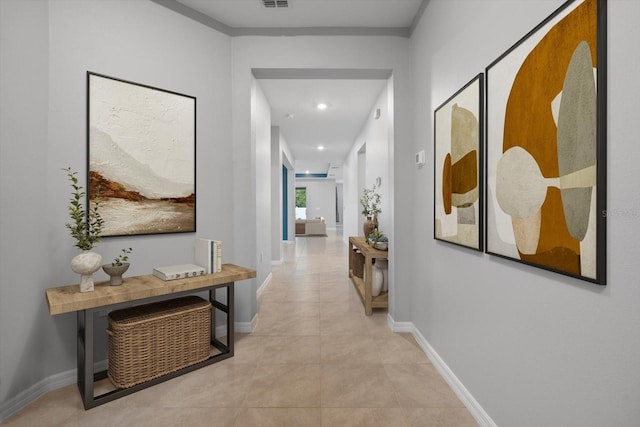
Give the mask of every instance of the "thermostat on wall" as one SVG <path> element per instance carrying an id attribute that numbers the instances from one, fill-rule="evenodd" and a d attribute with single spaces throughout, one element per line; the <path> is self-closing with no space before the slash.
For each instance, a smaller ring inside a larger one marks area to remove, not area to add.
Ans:
<path id="1" fill-rule="evenodd" d="M 422 150 L 418 152 L 417 152 L 415 156 L 415 162 L 416 166 L 420 167 L 424 165 L 426 161 L 425 158 L 425 152 L 426 151 Z"/>

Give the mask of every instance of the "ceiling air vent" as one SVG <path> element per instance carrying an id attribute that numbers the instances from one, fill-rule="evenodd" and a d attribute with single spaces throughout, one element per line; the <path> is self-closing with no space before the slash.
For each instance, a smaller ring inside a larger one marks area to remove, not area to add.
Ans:
<path id="1" fill-rule="evenodd" d="M 264 7 L 269 8 L 286 8 L 289 6 L 288 1 L 289 0 L 260 0 Z"/>

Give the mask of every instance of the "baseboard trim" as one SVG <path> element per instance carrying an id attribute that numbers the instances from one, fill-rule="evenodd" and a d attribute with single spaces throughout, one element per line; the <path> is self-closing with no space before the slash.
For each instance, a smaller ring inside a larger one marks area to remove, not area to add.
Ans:
<path id="1" fill-rule="evenodd" d="M 415 326 L 412 322 L 395 322 L 389 313 L 387 317 L 388 323 L 392 331 L 402 333 L 411 333 L 418 344 L 444 379 L 481 427 L 497 427 L 496 423 L 494 422 L 473 396 L 466 388 L 426 339 Z"/>
<path id="2" fill-rule="evenodd" d="M 73 384 L 77 383 L 77 369 L 70 370 L 55 374 L 42 380 L 15 396 L 0 404 L 0 424 L 21 410 L 34 402 L 47 393 L 54 390 Z M 104 360 L 96 363 L 95 368 L 96 372 L 108 369 L 108 361 Z"/>
<path id="3" fill-rule="evenodd" d="M 258 288 L 256 292 L 256 297 L 259 298 L 263 292 L 264 292 L 271 281 L 273 276 L 271 272 L 270 272 L 263 282 Z"/>
<path id="4" fill-rule="evenodd" d="M 252 333 L 257 322 L 257 313 L 250 322 L 235 322 L 235 332 L 238 333 Z"/>
<path id="5" fill-rule="evenodd" d="M 54 390 L 76 382 L 77 376 L 77 372 L 75 368 L 64 372 L 53 375 L 40 381 L 29 388 L 21 392 L 17 395 L 0 404 L 0 424 L 47 393 Z"/>
<path id="6" fill-rule="evenodd" d="M 258 314 L 256 314 L 250 322 L 234 322 L 234 331 L 237 333 L 252 333 L 258 320 Z M 216 326 L 215 330 L 217 339 L 218 338 L 227 336 L 227 324 L 221 324 Z"/>
<path id="7" fill-rule="evenodd" d="M 247 331 L 242 331 L 240 332 L 247 333 L 252 333 L 255 329 L 257 325 L 259 317 L 259 313 L 256 313 L 253 318 L 250 324 L 250 329 Z"/>

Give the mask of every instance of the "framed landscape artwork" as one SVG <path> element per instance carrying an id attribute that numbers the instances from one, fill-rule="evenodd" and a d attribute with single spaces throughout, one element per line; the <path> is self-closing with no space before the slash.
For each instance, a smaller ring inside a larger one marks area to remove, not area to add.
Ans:
<path id="1" fill-rule="evenodd" d="M 191 232 L 196 230 L 195 211 L 195 175 L 196 101 L 194 97 L 93 73 L 87 72 L 87 123 L 89 183 L 87 187 L 89 200 L 92 206 L 99 197 L 101 215 L 104 221 L 103 236 Z"/>
<path id="2" fill-rule="evenodd" d="M 606 2 L 602 0 L 573 0 L 566 3 L 486 69 L 487 105 L 486 252 L 584 280 L 604 285 L 606 280 Z"/>
<path id="3" fill-rule="evenodd" d="M 484 119 L 483 104 L 484 82 L 482 72 L 474 78 L 434 111 L 434 238 L 481 251 L 483 246 L 482 229 L 483 210 L 482 205 L 482 179 L 483 127 Z"/>

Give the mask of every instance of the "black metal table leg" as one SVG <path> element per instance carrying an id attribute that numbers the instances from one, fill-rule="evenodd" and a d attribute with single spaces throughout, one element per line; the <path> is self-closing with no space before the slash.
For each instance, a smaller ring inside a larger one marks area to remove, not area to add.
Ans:
<path id="1" fill-rule="evenodd" d="M 209 287 L 209 299 L 213 307 L 212 316 L 211 344 L 219 349 L 222 353 L 211 356 L 206 360 L 154 379 L 125 389 L 116 389 L 94 397 L 94 386 L 96 380 L 107 378 L 107 371 L 94 372 L 95 355 L 94 350 L 94 315 L 97 309 L 86 309 L 77 311 L 77 378 L 78 386 L 83 402 L 84 408 L 89 409 L 149 387 L 170 379 L 233 356 L 234 350 L 234 282 Z M 227 327 L 227 344 L 222 343 L 216 338 L 215 327 L 215 308 L 226 313 Z M 227 288 L 227 298 L 226 305 L 215 300 L 216 288 Z M 174 297 L 191 294 L 193 290 L 173 293 L 169 296 Z M 117 304 L 110 307 L 115 308 Z"/>
<path id="2" fill-rule="evenodd" d="M 227 344 L 229 352 L 229 357 L 233 357 L 234 353 L 235 329 L 234 323 L 235 319 L 234 312 L 234 283 L 231 283 L 227 288 L 227 307 L 228 311 L 227 314 Z"/>
<path id="3" fill-rule="evenodd" d="M 94 378 L 94 310 L 82 310 L 77 312 L 77 370 L 78 384 L 85 409 L 92 407 L 93 400 Z"/>

